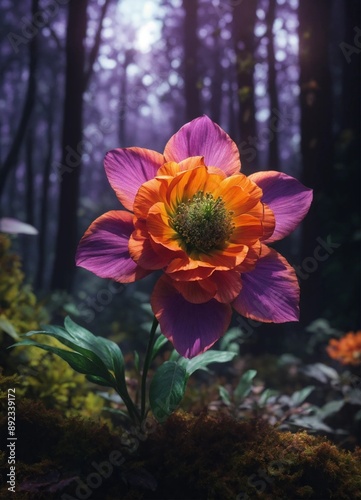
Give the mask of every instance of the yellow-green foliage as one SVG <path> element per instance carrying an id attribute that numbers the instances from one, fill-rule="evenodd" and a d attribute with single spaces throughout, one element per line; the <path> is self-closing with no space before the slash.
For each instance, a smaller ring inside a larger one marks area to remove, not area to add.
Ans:
<path id="1" fill-rule="evenodd" d="M 29 285 L 24 284 L 24 275 L 21 269 L 21 263 L 20 259 L 17 255 L 10 252 L 11 240 L 4 234 L 0 234 L 0 321 L 9 322 L 18 334 L 24 333 L 30 330 L 36 329 L 40 323 L 46 321 L 47 315 L 42 305 L 38 303 L 36 298 Z M 1 322 L 0 324 L 0 333 L 1 331 Z"/>
<path id="2" fill-rule="evenodd" d="M 26 396 L 35 399 L 39 398 L 50 408 L 55 408 L 62 409 L 67 416 L 79 414 L 86 416 L 98 417 L 103 409 L 104 403 L 104 399 L 94 393 L 94 386 L 90 386 L 83 375 L 74 371 L 67 363 L 57 356 L 35 347 L 20 347 L 19 350 L 25 350 L 28 358 L 27 363 L 19 366 L 22 376 L 22 382 L 18 392 Z M 63 348 L 58 342 L 50 337 L 45 337 L 40 335 L 32 337 L 37 340 L 52 345 Z"/>
<path id="3" fill-rule="evenodd" d="M 21 347 L 8 350 L 3 350 L 1 364 L 9 373 L 15 371 L 21 375 L 16 385 L 18 394 L 36 399 L 41 399 L 49 408 L 61 408 L 67 415 L 76 414 L 98 416 L 103 408 L 104 400 L 92 392 L 83 375 L 77 373 L 65 362 L 58 357 L 37 348 Z M 24 284 L 24 274 L 21 269 L 21 260 L 17 255 L 11 252 L 11 241 L 8 236 L 0 233 L 0 345 L 7 347 L 15 341 L 6 331 L 11 329 L 17 334 L 40 329 L 40 325 L 49 321 L 48 314 L 33 292 L 30 285 Z M 60 345 L 53 339 L 47 337 L 46 342 L 53 345 Z M 43 342 L 45 337 L 39 335 L 36 340 Z"/>

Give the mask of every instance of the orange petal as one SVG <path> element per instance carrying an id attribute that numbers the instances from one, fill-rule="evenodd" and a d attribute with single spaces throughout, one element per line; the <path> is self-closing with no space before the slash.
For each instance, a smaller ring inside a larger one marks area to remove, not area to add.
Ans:
<path id="1" fill-rule="evenodd" d="M 234 268 L 240 264 L 244 259 L 247 254 L 248 247 L 244 245 L 237 245 L 229 244 L 226 249 L 222 250 L 215 250 L 208 254 L 201 254 L 199 258 L 201 262 L 214 266 L 215 269 L 221 271 L 226 271 Z"/>
<path id="2" fill-rule="evenodd" d="M 169 179 L 159 178 L 155 178 L 151 180 L 144 183 L 139 189 L 135 198 L 133 207 L 133 211 L 135 215 L 139 218 L 146 218 L 148 214 L 149 209 L 156 203 L 160 201 L 165 195 L 167 187 L 171 181 Z"/>
<path id="3" fill-rule="evenodd" d="M 225 303 L 229 303 L 233 301 L 239 294 L 241 290 L 242 286 L 240 273 L 234 269 L 230 271 L 216 271 L 207 279 L 200 282 L 200 286 L 204 286 L 206 282 L 211 282 L 217 288 L 217 292 L 215 298 L 220 302 Z"/>
<path id="4" fill-rule="evenodd" d="M 177 163 L 172 161 L 166 163 L 159 168 L 156 175 L 159 176 L 168 176 L 175 177 L 181 170 L 180 165 Z"/>
<path id="5" fill-rule="evenodd" d="M 261 238 L 263 234 L 263 229 L 261 220 L 247 213 L 248 214 L 243 214 L 236 217 L 233 220 L 235 227 L 231 236 L 230 241 L 233 243 L 243 244 L 248 246 L 252 246 L 255 242 Z"/>
<path id="6" fill-rule="evenodd" d="M 262 240 L 266 240 L 271 237 L 274 231 L 276 222 L 275 217 L 273 212 L 267 204 L 263 203 L 262 202 L 263 208 L 263 219 L 262 217 L 263 235 L 261 239 Z"/>
<path id="7" fill-rule="evenodd" d="M 192 303 L 202 303 L 207 302 L 212 299 L 215 295 L 217 291 L 216 284 L 212 283 L 206 288 L 202 286 L 203 281 L 173 281 L 173 285 L 182 295 L 186 300 Z"/>
<path id="8" fill-rule="evenodd" d="M 213 192 L 221 181 L 222 179 L 219 175 L 213 174 L 208 174 L 207 168 L 201 166 L 184 172 L 173 179 L 169 186 L 167 194 L 167 201 L 172 211 L 175 211 L 177 207 L 180 203 L 185 202 L 192 198 L 194 194 L 200 191 L 205 192 Z"/>
<path id="9" fill-rule="evenodd" d="M 211 275 L 214 270 L 213 266 L 207 263 L 204 263 L 190 259 L 188 255 L 184 254 L 182 257 L 178 257 L 172 260 L 167 267 L 165 271 L 168 274 L 175 280 L 188 281 L 192 281 L 196 280 L 203 279 Z"/>
<path id="10" fill-rule="evenodd" d="M 147 219 L 147 228 L 151 237 L 155 242 L 160 244 L 172 250 L 180 252 L 181 248 L 178 242 L 178 236 L 176 232 L 170 227 L 169 222 L 169 217 L 166 211 L 164 203 L 160 202 L 154 204 L 149 211 Z"/>
<path id="11" fill-rule="evenodd" d="M 148 231 L 146 230 L 145 223 L 142 224 L 138 221 L 138 226 L 131 235 L 129 241 L 129 252 L 133 260 L 146 269 L 152 269 L 150 270 L 160 269 L 166 266 L 174 256 L 174 252 L 172 252 L 159 245 L 157 249 L 154 248 L 149 238 Z"/>
<path id="12" fill-rule="evenodd" d="M 237 266 L 237 271 L 241 272 L 239 273 L 247 272 L 253 269 L 261 255 L 261 251 L 262 245 L 260 241 L 257 241 L 252 247 L 248 248 L 247 255 L 239 266 Z"/>
<path id="13" fill-rule="evenodd" d="M 246 176 L 244 174 L 238 173 L 224 179 L 219 186 L 219 193 L 215 193 L 220 196 L 233 187 L 240 187 L 246 193 L 250 195 L 250 196 L 258 201 L 261 199 L 263 193 L 261 188 L 260 188 L 252 181 Z"/>

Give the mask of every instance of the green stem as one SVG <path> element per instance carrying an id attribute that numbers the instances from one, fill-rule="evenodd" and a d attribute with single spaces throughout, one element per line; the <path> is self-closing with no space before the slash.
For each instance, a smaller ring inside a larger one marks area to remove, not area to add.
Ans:
<path id="1" fill-rule="evenodd" d="M 143 368 L 141 386 L 141 421 L 143 421 L 145 417 L 146 411 L 145 407 L 146 405 L 146 384 L 148 371 L 152 358 L 152 354 L 155 341 L 155 333 L 158 326 L 158 320 L 154 317 L 149 339 L 145 358 Z"/>
<path id="2" fill-rule="evenodd" d="M 124 392 L 124 390 L 121 390 L 118 385 L 117 391 L 120 395 L 128 411 L 130 417 L 134 424 L 136 424 L 141 423 L 142 419 L 140 417 L 139 411 L 135 405 L 130 397 L 128 392 L 126 388 Z"/>

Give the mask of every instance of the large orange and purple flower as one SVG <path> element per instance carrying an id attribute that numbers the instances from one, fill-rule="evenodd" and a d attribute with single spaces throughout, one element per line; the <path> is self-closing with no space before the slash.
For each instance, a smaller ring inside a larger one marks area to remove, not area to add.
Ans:
<path id="1" fill-rule="evenodd" d="M 204 115 L 183 126 L 168 142 L 163 153 L 136 147 L 112 150 L 105 157 L 105 168 L 108 179 L 118 198 L 126 210 L 114 210 L 106 213 L 92 223 L 81 240 L 76 254 L 76 263 L 101 277 L 127 283 L 140 279 L 157 269 L 163 271 L 152 293 L 151 305 L 163 333 L 182 356 L 191 358 L 210 348 L 224 333 L 229 325 L 233 308 L 242 315 L 257 321 L 279 323 L 299 320 L 299 287 L 295 271 L 281 255 L 266 245 L 286 236 L 296 228 L 308 211 L 312 198 L 312 191 L 288 175 L 273 171 L 258 172 L 247 177 L 240 172 L 241 165 L 237 146 L 221 128 Z"/>

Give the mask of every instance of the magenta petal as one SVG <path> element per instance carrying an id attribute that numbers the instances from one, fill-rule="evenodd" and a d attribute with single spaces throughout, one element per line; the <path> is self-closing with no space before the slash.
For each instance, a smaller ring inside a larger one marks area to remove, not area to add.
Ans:
<path id="1" fill-rule="evenodd" d="M 270 243 L 282 239 L 293 231 L 303 219 L 309 210 L 313 195 L 312 190 L 301 184 L 298 180 L 283 173 L 274 171 L 266 171 L 252 174 L 248 177 L 257 184 L 263 191 L 262 201 L 268 205 L 274 213 L 276 222 L 275 229 L 271 237 L 264 241 Z"/>
<path id="2" fill-rule="evenodd" d="M 133 147 L 135 148 L 114 149 L 108 152 L 105 157 L 104 164 L 108 179 L 118 198 L 125 208 L 132 211 L 135 196 L 138 190 L 143 183 L 154 178 L 158 169 L 164 164 L 164 157 L 160 153 L 146 149 Z"/>
<path id="3" fill-rule="evenodd" d="M 164 155 L 167 161 L 172 161 L 179 162 L 189 157 L 196 156 L 204 156 L 205 165 L 217 167 L 222 170 L 228 175 L 238 172 L 241 167 L 238 148 L 234 142 L 223 129 L 206 116 L 202 116 L 193 120 L 185 125 L 175 134 L 171 138 L 168 142 L 165 148 Z"/>
<path id="4" fill-rule="evenodd" d="M 294 270 L 283 257 L 274 250 L 264 246 L 263 249 L 265 255 L 259 259 L 256 266 L 252 271 L 242 274 L 242 281 L 243 287 L 238 297 L 232 304 L 236 311 L 244 316 L 258 321 L 280 323 L 291 321 L 298 321 L 299 317 L 299 287 L 297 278 Z"/>
<path id="5" fill-rule="evenodd" d="M 227 304 L 223 304 L 214 299 L 208 302 L 199 304 L 194 304 L 186 301 L 180 293 L 172 286 L 171 280 L 164 275 L 158 281 L 152 294 L 151 301 L 152 309 L 160 324 L 162 333 L 172 342 L 178 353 L 187 358 L 191 358 L 207 350 L 224 334 L 228 327 L 231 319 L 232 311 L 231 307 Z"/>
<path id="6" fill-rule="evenodd" d="M 80 242 L 76 254 L 76 264 L 92 272 L 98 276 L 104 278 L 108 278 L 123 283 L 132 282 L 145 276 L 149 273 L 134 262 L 130 256 L 128 248 L 128 244 L 129 238 L 134 229 L 132 214 L 124 211 L 109 211 L 95 220 L 89 227 Z"/>

